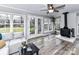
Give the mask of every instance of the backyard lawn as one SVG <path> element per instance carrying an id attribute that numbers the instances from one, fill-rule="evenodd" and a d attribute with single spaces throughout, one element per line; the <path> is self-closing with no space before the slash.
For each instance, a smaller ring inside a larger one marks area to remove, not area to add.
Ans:
<path id="1" fill-rule="evenodd" d="M 13 30 L 15 32 L 23 32 L 24 30 L 24 28 L 22 27 L 14 27 Z M 10 32 L 10 28 L 6 27 L 8 28 L 0 28 L 0 33 L 5 33 Z"/>
<path id="2" fill-rule="evenodd" d="M 13 30 L 15 32 L 23 32 L 24 30 L 24 28 L 22 27 L 14 27 Z"/>

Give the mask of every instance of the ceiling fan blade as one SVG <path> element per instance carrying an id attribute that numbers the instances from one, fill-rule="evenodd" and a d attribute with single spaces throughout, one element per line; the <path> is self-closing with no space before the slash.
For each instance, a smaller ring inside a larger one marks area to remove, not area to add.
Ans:
<path id="1" fill-rule="evenodd" d="M 57 9 L 64 8 L 65 6 L 65 4 L 57 7 L 54 8 Z"/>
<path id="2" fill-rule="evenodd" d="M 54 12 L 60 12 L 58 10 L 54 9 Z"/>

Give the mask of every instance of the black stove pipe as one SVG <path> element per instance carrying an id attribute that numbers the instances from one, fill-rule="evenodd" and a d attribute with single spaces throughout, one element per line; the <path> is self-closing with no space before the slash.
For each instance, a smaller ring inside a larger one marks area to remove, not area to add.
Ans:
<path id="1" fill-rule="evenodd" d="M 65 22 L 64 27 L 64 28 L 68 28 L 67 23 L 67 14 L 70 12 L 66 12 L 62 13 L 64 14 L 64 24 Z"/>

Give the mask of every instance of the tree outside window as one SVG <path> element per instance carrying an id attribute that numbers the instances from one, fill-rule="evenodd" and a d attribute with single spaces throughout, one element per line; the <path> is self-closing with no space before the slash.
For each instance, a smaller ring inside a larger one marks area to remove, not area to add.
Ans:
<path id="1" fill-rule="evenodd" d="M 15 15 L 13 18 L 13 31 L 16 32 L 24 32 L 24 21 L 22 17 L 23 16 L 19 16 Z"/>
<path id="2" fill-rule="evenodd" d="M 6 33 L 10 32 L 10 15 L 4 14 L 0 14 L 0 33 Z"/>
<path id="3" fill-rule="evenodd" d="M 35 18 L 31 18 L 30 23 L 30 34 L 35 34 Z"/>

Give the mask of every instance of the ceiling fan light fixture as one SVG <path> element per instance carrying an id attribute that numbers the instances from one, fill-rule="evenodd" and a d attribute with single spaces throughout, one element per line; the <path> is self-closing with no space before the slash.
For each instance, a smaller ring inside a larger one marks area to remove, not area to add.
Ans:
<path id="1" fill-rule="evenodd" d="M 53 10 L 48 10 L 49 13 L 53 13 L 55 11 Z"/>
<path id="2" fill-rule="evenodd" d="M 51 9 L 52 9 L 52 6 L 48 7 Z"/>

